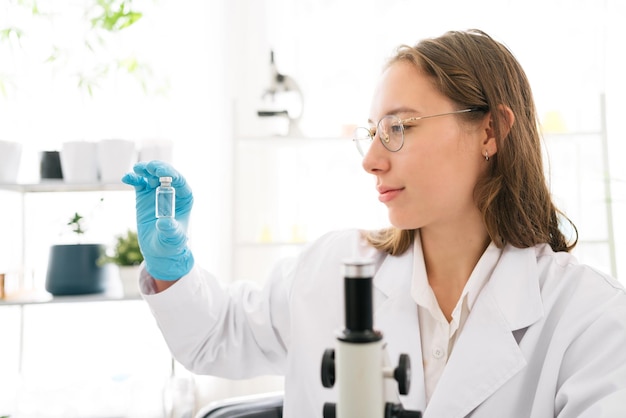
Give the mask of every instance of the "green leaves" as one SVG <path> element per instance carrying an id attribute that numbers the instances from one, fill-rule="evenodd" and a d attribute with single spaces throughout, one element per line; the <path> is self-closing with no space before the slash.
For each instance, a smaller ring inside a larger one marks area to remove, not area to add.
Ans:
<path id="1" fill-rule="evenodd" d="M 119 2 L 115 0 L 97 0 L 97 5 L 101 10 L 100 14 L 91 20 L 92 26 L 95 28 L 101 28 L 105 30 L 113 32 L 122 30 L 136 23 L 144 15 L 140 12 L 134 11 L 132 9 L 132 1 L 123 1 Z"/>
<path id="2" fill-rule="evenodd" d="M 14 39 L 19 45 L 22 37 L 24 36 L 23 30 L 17 27 L 8 27 L 6 28 L 0 29 L 0 42 L 10 42 Z"/>
<path id="3" fill-rule="evenodd" d="M 125 234 L 117 237 L 115 246 L 114 246 L 112 255 L 106 255 L 98 260 L 98 264 L 101 265 L 108 262 L 116 264 L 120 266 L 129 266 L 138 265 L 144 260 L 139 245 L 137 232 L 128 229 Z"/>
<path id="4" fill-rule="evenodd" d="M 80 235 L 85 234 L 86 230 L 84 224 L 85 218 L 77 212 L 72 216 L 66 226 L 70 226 L 72 231 L 73 232 L 80 236 Z M 105 200 L 102 196 L 92 211 Z"/>
<path id="5" fill-rule="evenodd" d="M 0 28 L 0 48 L 8 47 L 15 52 L 17 64 L 12 67 L 0 66 L 0 98 L 8 97 L 20 87 L 13 80 L 23 80 L 17 75 L 23 66 L 28 68 L 34 60 L 42 61 L 49 67 L 53 77 L 73 80 L 82 98 L 95 98 L 98 92 L 111 91 L 111 89 L 139 87 L 144 94 L 164 95 L 168 90 L 167 80 L 158 79 L 153 73 L 148 63 L 125 48 L 119 48 L 120 43 L 126 45 L 126 40 L 133 40 L 135 35 L 126 29 L 133 26 L 148 15 L 146 2 L 134 2 L 130 0 L 91 0 L 72 2 L 72 13 L 79 12 L 82 18 L 78 21 L 73 19 L 71 25 L 66 24 L 64 11 L 54 2 L 42 2 L 41 11 L 38 6 L 39 0 L 14 0 L 15 6 L 5 23 Z M 70 26 L 74 34 L 70 39 L 48 35 L 42 28 L 54 27 L 61 24 L 64 29 Z M 137 26 L 136 33 L 141 34 L 143 29 Z M 46 55 L 40 56 L 40 51 L 50 51 Z"/>
<path id="6" fill-rule="evenodd" d="M 83 227 L 83 223 L 84 217 L 80 215 L 77 211 L 74 215 L 67 224 L 67 225 L 71 227 L 73 232 L 79 235 L 83 234 L 85 233 L 85 229 Z"/>

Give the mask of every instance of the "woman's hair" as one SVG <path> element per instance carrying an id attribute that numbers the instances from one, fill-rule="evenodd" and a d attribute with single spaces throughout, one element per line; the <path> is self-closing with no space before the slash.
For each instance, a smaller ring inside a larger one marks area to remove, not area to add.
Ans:
<path id="1" fill-rule="evenodd" d="M 474 189 L 475 201 L 482 214 L 490 238 L 501 249 L 506 243 L 519 248 L 530 247 L 540 243 L 548 243 L 554 251 L 570 251 L 577 243 L 577 231 L 575 225 L 553 204 L 543 170 L 541 142 L 534 102 L 530 86 L 522 67 L 507 48 L 480 30 L 446 32 L 442 37 L 423 40 L 413 47 L 402 45 L 388 62 L 387 67 L 399 61 L 412 63 L 432 79 L 437 90 L 461 108 L 475 108 L 481 111 L 466 113 L 460 116 L 466 120 L 475 120 L 484 117 L 486 112 L 491 112 L 498 152 L 490 158 L 488 174 L 479 180 Z M 367 233 L 367 239 L 375 247 L 394 255 L 401 254 L 409 248 L 414 238 L 414 230 L 402 230 L 393 227 L 386 229 Z M 575 235 L 573 241 L 569 243 L 559 227 L 560 219 L 570 223 Z M 516 118 L 510 129 L 505 113 L 498 110 L 502 105 L 510 108 Z"/>

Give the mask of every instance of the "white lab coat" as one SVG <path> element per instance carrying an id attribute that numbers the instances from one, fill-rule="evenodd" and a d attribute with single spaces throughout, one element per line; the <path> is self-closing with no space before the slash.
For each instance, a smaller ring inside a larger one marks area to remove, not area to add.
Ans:
<path id="1" fill-rule="evenodd" d="M 285 418 L 321 417 L 323 402 L 336 402 L 336 390 L 322 387 L 320 375 L 322 355 L 325 349 L 336 347 L 336 331 L 344 326 L 342 265 L 345 258 L 357 256 L 372 256 L 378 262 L 374 280 L 374 327 L 382 332 L 391 362 L 395 364 L 401 352 L 408 354 L 412 361 L 412 380 L 409 394 L 400 398 L 405 409 L 420 410 L 425 418 L 470 417 L 475 418 L 626 417 L 626 295 L 623 287 L 615 280 L 577 262 L 574 257 L 566 253 L 555 253 L 546 245 L 523 249 L 506 246 L 493 273 L 476 301 L 429 403 L 425 404 L 421 347 L 416 305 L 410 295 L 413 255 L 411 250 L 400 256 L 390 256 L 377 252 L 363 242 L 357 230 L 329 233 L 306 248 L 297 260 L 278 264 L 262 289 L 245 282 L 222 287 L 215 278 L 198 267 L 163 293 L 144 295 L 174 356 L 194 373 L 236 378 L 267 374 L 285 374 Z M 141 286 L 145 293 L 150 288 L 143 272 Z"/>

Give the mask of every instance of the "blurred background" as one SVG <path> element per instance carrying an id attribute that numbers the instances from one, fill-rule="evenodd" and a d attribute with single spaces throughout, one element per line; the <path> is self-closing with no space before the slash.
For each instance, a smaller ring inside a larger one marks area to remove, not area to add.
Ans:
<path id="1" fill-rule="evenodd" d="M 352 227 L 373 228 L 387 225 L 384 208 L 376 199 L 373 182 L 360 166 L 360 159 L 349 136 L 354 126 L 366 123 L 373 88 L 384 62 L 397 46 L 458 29 L 480 28 L 508 46 L 524 66 L 534 91 L 544 132 L 547 172 L 556 202 L 578 226 L 580 242 L 575 252 L 580 260 L 626 281 L 626 220 L 618 215 L 626 210 L 626 143 L 622 125 L 626 89 L 623 21 L 626 17 L 626 4 L 618 0 L 445 1 L 429 2 L 402 0 L 133 0 L 0 0 L 0 144 L 0 160 L 5 171 L 0 171 L 0 275 L 4 275 L 4 300 L 0 301 L 0 417 L 181 417 L 215 399 L 282 388 L 281 378 L 267 377 L 236 382 L 190 375 L 171 359 L 146 305 L 135 295 L 108 288 L 106 294 L 56 298 L 45 292 L 50 246 L 74 240 L 66 223 L 76 212 L 84 215 L 87 231 L 80 239 L 113 247 L 118 236 L 134 226 L 134 197 L 132 191 L 118 183 L 115 169 L 125 171 L 136 160 L 157 156 L 174 163 L 194 188 L 195 203 L 190 234 L 196 261 L 224 281 L 247 279 L 262 283 L 274 260 L 297 253 L 302 245 L 330 229 Z M 78 178 L 48 179 L 41 170 L 44 151 L 63 151 L 76 142 L 94 145 L 96 153 L 88 167 L 99 167 L 91 179 Z M 133 144 L 130 156 L 111 150 L 118 164 L 109 177 L 101 159 L 112 140 Z M 278 84 L 275 71 L 287 76 Z"/>

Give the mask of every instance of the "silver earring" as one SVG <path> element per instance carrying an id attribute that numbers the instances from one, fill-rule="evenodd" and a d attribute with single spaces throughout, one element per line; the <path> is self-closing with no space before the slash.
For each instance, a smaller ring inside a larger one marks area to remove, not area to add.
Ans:
<path id="1" fill-rule="evenodd" d="M 485 161 L 488 162 L 489 160 L 489 155 L 487 150 L 484 151 Z"/>

